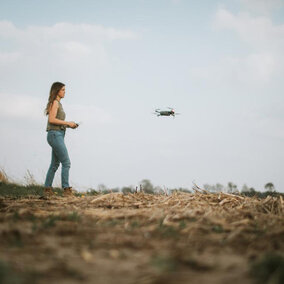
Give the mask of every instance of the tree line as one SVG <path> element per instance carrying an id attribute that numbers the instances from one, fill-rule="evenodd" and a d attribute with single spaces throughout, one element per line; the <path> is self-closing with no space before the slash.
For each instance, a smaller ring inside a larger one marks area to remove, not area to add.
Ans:
<path id="1" fill-rule="evenodd" d="M 129 186 L 124 186 L 121 188 L 117 187 L 113 188 L 109 188 L 103 184 L 99 184 L 96 190 L 94 189 L 89 189 L 95 193 L 121 192 L 125 194 L 129 193 L 142 192 L 150 194 L 170 194 L 174 191 L 184 192 L 191 193 L 192 191 L 191 189 L 182 187 L 174 188 L 170 188 L 163 186 L 164 187 L 158 186 L 154 186 L 149 179 L 144 179 L 136 186 L 131 185 Z M 273 195 L 273 193 L 277 193 L 274 184 L 271 182 L 266 183 L 264 186 L 264 191 L 258 191 L 254 188 L 250 187 L 245 184 L 240 188 L 232 182 L 228 182 L 226 186 L 218 183 L 212 185 L 208 184 L 204 184 L 203 187 L 206 190 L 212 193 L 217 193 L 222 192 L 234 194 L 240 194 L 248 196 L 262 196 Z"/>

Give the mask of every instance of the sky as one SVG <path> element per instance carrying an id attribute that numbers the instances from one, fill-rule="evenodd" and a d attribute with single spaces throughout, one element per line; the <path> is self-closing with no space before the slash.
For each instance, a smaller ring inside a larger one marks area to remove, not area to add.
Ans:
<path id="1" fill-rule="evenodd" d="M 25 182 L 28 170 L 39 184 L 43 184 L 51 157 L 51 149 L 46 140 L 46 117 L 44 112 L 52 82 L 59 81 L 66 85 L 66 95 L 62 102 L 68 121 L 83 122 L 76 130 L 67 129 L 65 140 L 71 161 L 70 182 L 75 189 L 82 190 L 104 184 L 108 187 L 136 186 L 144 179 L 149 179 L 156 186 L 191 188 L 194 181 L 198 185 L 234 182 L 240 190 L 244 184 L 262 191 L 266 183 L 272 182 L 277 190 L 284 192 L 284 86 L 284 0 L 199 0 L 51 0 L 47 1 L 31 0 L 0 0 L 0 166 L 14 181 Z M 155 117 L 154 109 L 172 107 L 181 115 L 174 117 Z M 60 169 L 53 184 L 60 186 Z"/>

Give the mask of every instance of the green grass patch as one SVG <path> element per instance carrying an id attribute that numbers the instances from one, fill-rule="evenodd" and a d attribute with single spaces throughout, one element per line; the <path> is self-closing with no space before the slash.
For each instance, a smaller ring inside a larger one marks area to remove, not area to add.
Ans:
<path id="1" fill-rule="evenodd" d="M 57 216 L 51 215 L 49 216 L 45 219 L 43 219 L 40 227 L 42 229 L 47 229 L 55 226 L 57 221 L 60 220 L 60 216 Z"/>
<path id="2" fill-rule="evenodd" d="M 110 227 L 114 227 L 118 225 L 121 225 L 125 223 L 125 220 L 117 219 L 110 219 L 112 220 L 108 220 L 101 223 L 103 225 L 101 226 Z"/>
<path id="3" fill-rule="evenodd" d="M 186 227 L 186 223 L 185 220 L 181 220 L 179 223 L 179 227 L 180 229 L 184 229 Z"/>
<path id="4" fill-rule="evenodd" d="M 33 284 L 38 283 L 39 278 L 41 278 L 41 274 L 35 271 L 31 270 L 18 272 L 13 269 L 9 264 L 1 260 L 0 261 L 0 283 L 7 284 Z"/>
<path id="5" fill-rule="evenodd" d="M 257 283 L 262 284 L 267 284 L 271 283 L 276 284 L 280 284 L 284 283 L 284 256 L 275 253 L 271 253 L 263 256 L 260 260 L 256 262 L 251 265 L 250 273 L 252 277 L 254 277 Z"/>
<path id="6" fill-rule="evenodd" d="M 89 196 L 94 196 L 99 194 L 99 192 L 94 189 L 89 189 L 85 194 Z"/>
<path id="7" fill-rule="evenodd" d="M 155 231 L 157 234 L 164 238 L 177 238 L 179 236 L 179 232 L 180 228 L 176 228 L 172 226 L 164 225 L 163 222 L 163 218 L 162 218 L 159 223 L 157 229 Z"/>
<path id="8" fill-rule="evenodd" d="M 223 227 L 220 225 L 215 225 L 212 227 L 212 231 L 216 233 L 223 233 L 224 231 Z"/>
<path id="9" fill-rule="evenodd" d="M 130 227 L 133 229 L 141 227 L 140 226 L 140 225 L 139 221 L 132 221 L 130 224 Z"/>
<path id="10" fill-rule="evenodd" d="M 66 216 L 66 220 L 68 221 L 77 222 L 81 221 L 81 216 L 77 213 L 79 212 L 75 212 L 75 211 L 71 213 Z"/>
<path id="11" fill-rule="evenodd" d="M 0 283 L 11 284 L 20 284 L 24 283 L 21 279 L 13 270 L 8 264 L 2 261 L 0 261 Z"/>
<path id="12" fill-rule="evenodd" d="M 30 185 L 28 186 L 20 185 L 12 183 L 5 183 L 0 181 L 0 196 L 14 198 L 22 198 L 32 196 L 43 196 L 44 190 L 44 186 L 36 185 Z M 54 192 L 59 196 L 63 196 L 63 190 L 59 188 L 53 188 Z"/>
<path id="13" fill-rule="evenodd" d="M 33 220 L 33 231 L 44 230 L 54 227 L 55 227 L 57 222 L 60 221 L 67 221 L 78 222 L 81 220 L 81 216 L 76 212 L 75 211 L 71 213 L 66 215 L 51 215 L 45 218 L 37 219 Z"/>
<path id="14" fill-rule="evenodd" d="M 177 269 L 178 263 L 175 259 L 171 257 L 159 256 L 155 256 L 151 259 L 150 264 L 152 266 L 161 272 L 165 272 L 174 271 Z"/>
<path id="15" fill-rule="evenodd" d="M 15 247 L 22 248 L 24 245 L 22 238 L 21 232 L 17 231 L 19 230 L 14 230 L 9 234 L 9 238 L 8 242 L 10 246 Z"/>

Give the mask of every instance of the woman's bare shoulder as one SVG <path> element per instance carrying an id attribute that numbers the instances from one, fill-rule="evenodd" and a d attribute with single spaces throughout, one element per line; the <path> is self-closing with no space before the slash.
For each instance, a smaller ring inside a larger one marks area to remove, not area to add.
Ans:
<path id="1" fill-rule="evenodd" d="M 52 112 L 56 111 L 56 113 L 59 107 L 59 102 L 56 100 L 54 100 L 50 106 L 49 111 L 49 113 Z"/>
<path id="2" fill-rule="evenodd" d="M 59 102 L 56 100 L 54 100 L 52 104 L 52 109 L 54 107 L 58 107 L 59 106 Z"/>

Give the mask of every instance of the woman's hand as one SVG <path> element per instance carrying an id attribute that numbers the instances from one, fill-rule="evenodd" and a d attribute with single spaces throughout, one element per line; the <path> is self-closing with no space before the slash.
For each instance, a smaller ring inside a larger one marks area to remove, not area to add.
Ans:
<path id="1" fill-rule="evenodd" d="M 69 121 L 67 125 L 69 125 L 67 126 L 74 129 L 78 127 L 78 126 L 75 122 L 71 121 L 70 123 Z"/>

